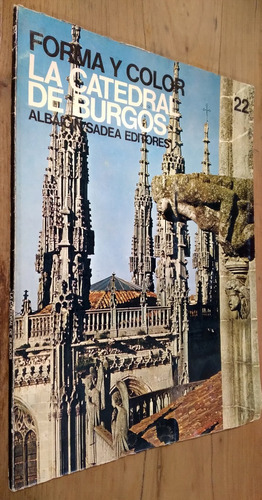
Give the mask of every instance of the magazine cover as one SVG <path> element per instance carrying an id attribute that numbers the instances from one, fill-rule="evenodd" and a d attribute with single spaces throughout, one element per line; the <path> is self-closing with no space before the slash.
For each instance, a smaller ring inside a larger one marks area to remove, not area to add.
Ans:
<path id="1" fill-rule="evenodd" d="M 11 292 L 10 339 L 12 355 L 10 484 L 14 490 L 145 450 L 243 424 L 260 416 L 260 386 L 257 339 L 253 199 L 253 128 L 254 88 L 250 86 L 115 41 L 18 6 L 15 10 L 14 39 L 14 184 L 13 283 Z"/>

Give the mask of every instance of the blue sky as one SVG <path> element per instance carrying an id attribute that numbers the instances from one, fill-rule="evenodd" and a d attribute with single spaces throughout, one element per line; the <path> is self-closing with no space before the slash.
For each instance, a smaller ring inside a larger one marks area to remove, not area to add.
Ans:
<path id="1" fill-rule="evenodd" d="M 30 30 L 43 34 L 43 38 L 50 35 L 58 40 L 71 41 L 71 25 L 66 23 L 19 7 L 18 32 L 15 147 L 16 151 L 16 170 L 15 267 L 15 289 L 16 311 L 20 310 L 24 290 L 27 289 L 34 309 L 36 303 L 38 276 L 34 269 L 35 254 L 37 253 L 39 233 L 41 229 L 42 197 L 42 184 L 47 160 L 51 126 L 34 120 L 29 120 L 30 110 L 39 111 L 42 119 L 47 108 L 34 108 L 28 104 L 29 58 L 30 51 L 29 40 Z M 89 134 L 89 183 L 88 190 L 91 207 L 92 226 L 95 232 L 95 255 L 91 257 L 93 283 L 107 277 L 113 272 L 126 280 L 130 280 L 129 263 L 133 230 L 134 208 L 134 194 L 138 176 L 141 144 L 137 142 L 129 142 L 124 139 L 125 128 L 120 127 L 121 139 L 104 137 L 94 134 Z M 185 159 L 187 173 L 202 171 L 201 162 L 203 158 L 203 128 L 206 116 L 203 110 L 207 102 L 210 110 L 209 117 L 209 125 L 211 172 L 218 173 L 219 96 L 220 76 L 180 63 L 180 78 L 185 81 L 185 97 L 181 96 L 182 153 Z M 81 29 L 81 46 L 91 50 L 91 60 L 98 51 L 103 61 L 105 76 L 114 77 L 110 57 L 122 60 L 118 76 L 119 80 L 131 84 L 126 75 L 126 66 L 131 63 L 136 64 L 138 68 L 146 67 L 157 72 L 158 84 L 164 74 L 173 75 L 173 61 L 111 40 Z M 35 56 L 35 75 L 44 78 L 52 61 L 56 61 L 65 95 L 68 84 L 66 78 L 69 74 L 69 64 L 66 57 L 62 62 L 58 56 L 53 58 L 47 56 L 43 49 L 43 45 L 35 44 L 32 52 Z M 150 179 L 155 175 L 161 174 L 161 162 L 165 148 L 150 145 L 148 155 Z M 190 293 L 194 293 L 194 279 L 192 275 L 189 282 Z M 85 67 L 88 82 L 94 71 Z M 54 44 L 51 39 L 48 46 L 53 51 Z M 95 72 L 102 76 L 101 70 L 97 68 Z M 196 230 L 191 224 L 191 235 Z M 141 88 L 143 83 L 135 83 Z M 156 228 L 154 219 L 154 235 Z"/>

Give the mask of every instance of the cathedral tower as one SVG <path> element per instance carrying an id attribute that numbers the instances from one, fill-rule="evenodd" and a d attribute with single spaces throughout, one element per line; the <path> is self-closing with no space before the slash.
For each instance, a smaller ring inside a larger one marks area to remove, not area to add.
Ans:
<path id="1" fill-rule="evenodd" d="M 197 297 L 199 302 L 204 305 L 210 305 L 218 307 L 218 282 L 219 278 L 218 273 L 218 246 L 215 234 L 198 228 L 195 241 L 195 251 L 193 255 L 193 266 L 196 270 L 196 277 L 195 275 Z M 209 149 L 208 145 L 210 141 L 208 135 L 209 127 L 207 121 L 204 125 L 204 154 L 202 164 L 202 172 L 208 176 L 210 172 Z"/>
<path id="2" fill-rule="evenodd" d="M 85 415 L 84 392 L 76 372 L 77 352 L 74 347 L 83 337 L 85 310 L 89 308 L 89 300 L 91 269 L 89 256 L 94 253 L 94 233 L 91 228 L 90 208 L 87 191 L 88 183 L 88 142 L 85 122 L 74 115 L 74 99 L 82 85 L 79 73 L 74 71 L 74 86 L 69 81 L 65 115 L 58 119 L 58 113 L 54 113 L 48 162 L 43 184 L 42 230 L 40 234 L 38 253 L 36 257 L 36 269 L 40 274 L 38 294 L 38 306 L 40 310 L 51 304 L 50 335 L 52 348 L 50 363 L 50 413 L 53 422 L 52 439 L 57 444 L 56 461 L 56 474 L 59 475 L 85 467 L 85 458 L 83 444 L 85 437 Z M 73 25 L 70 55 L 70 73 L 80 67 L 81 47 L 79 43 L 80 29 Z"/>
<path id="3" fill-rule="evenodd" d="M 49 304 L 54 304 L 58 313 L 62 308 L 67 310 L 77 305 L 80 309 L 89 307 L 89 296 L 91 272 L 89 255 L 94 254 L 94 233 L 91 228 L 90 208 L 87 194 L 88 178 L 88 142 L 85 122 L 80 118 L 76 118 L 73 114 L 74 92 L 69 82 L 65 115 L 59 122 L 57 113 L 54 114 L 49 151 L 48 164 L 44 178 L 43 187 L 42 229 L 40 235 L 38 253 L 36 257 L 36 270 L 40 274 L 38 294 L 38 308 L 41 309 Z M 74 26 L 72 32 L 70 70 L 79 67 L 80 40 L 80 29 Z M 80 88 L 81 84 L 78 72 L 75 76 L 75 86 Z"/>
<path id="4" fill-rule="evenodd" d="M 130 270 L 132 273 L 132 281 L 136 284 L 142 287 L 145 286 L 146 290 L 150 291 L 154 291 L 153 274 L 155 267 L 155 259 L 153 256 L 153 246 L 152 229 L 153 225 L 152 218 L 152 198 L 150 194 L 150 187 L 148 179 L 149 178 L 147 154 L 148 152 L 146 145 L 146 133 L 143 133 L 142 138 L 141 156 L 140 165 L 139 180 L 136 186 L 134 201 L 135 210 L 134 223 L 134 234 L 132 240 L 132 254 L 130 258 Z M 143 121 L 143 126 L 146 127 L 146 120 Z"/>
<path id="5" fill-rule="evenodd" d="M 182 384 L 188 382 L 188 332 L 189 328 L 188 315 L 188 279 L 187 262 L 186 257 L 190 255 L 190 242 L 187 225 L 186 223 L 177 220 L 169 221 L 164 218 L 158 208 L 157 221 L 157 233 L 155 237 L 155 256 L 159 258 L 156 271 L 157 283 L 157 298 L 159 306 L 171 308 L 171 331 L 174 337 L 173 348 L 173 355 L 175 356 L 180 353 L 177 368 L 177 382 Z M 181 115 L 179 108 L 180 102 L 178 92 L 178 88 L 174 84 L 173 97 L 173 107 L 168 126 L 168 145 L 163 156 L 162 169 L 164 176 L 171 176 L 185 173 L 185 162 L 182 153 L 181 129 L 180 122 Z M 174 83 L 179 77 L 179 63 L 174 63 Z"/>
<path id="6" fill-rule="evenodd" d="M 176 221 L 171 222 L 164 219 L 158 211 L 157 228 L 157 234 L 155 238 L 155 256 L 159 258 L 156 272 L 157 278 L 157 296 L 159 305 L 166 306 L 171 305 L 176 290 L 188 289 L 187 281 L 188 275 L 186 265 L 187 263 L 186 258 L 190 252 L 190 244 L 187 223 Z M 179 109 L 180 99 L 179 101 L 178 89 L 174 85 L 173 96 L 173 109 L 169 120 L 168 129 L 168 145 L 163 156 L 162 169 L 164 175 L 173 175 L 185 173 L 185 162 L 182 153 L 181 129 L 180 122 L 181 115 Z M 174 69 L 174 80 L 179 79 L 179 64 L 175 62 Z"/>

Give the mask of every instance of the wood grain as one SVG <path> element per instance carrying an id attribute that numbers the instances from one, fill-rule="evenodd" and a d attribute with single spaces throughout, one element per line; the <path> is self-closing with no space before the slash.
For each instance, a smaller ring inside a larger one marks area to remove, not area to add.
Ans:
<path id="1" fill-rule="evenodd" d="M 11 66 L 12 40 L 12 15 L 13 1 L 1 0 L 0 67 L 1 130 L 0 167 L 0 229 L 1 239 L 0 262 L 0 377 L 1 382 L 0 403 L 1 427 L 0 500 L 48 500 L 74 500 L 106 498 L 110 500 L 192 500 L 224 500 L 262 500 L 262 476 L 260 469 L 262 454 L 262 419 L 240 428 L 142 453 L 111 463 L 58 479 L 15 493 L 8 490 L 8 312 L 10 237 L 10 172 L 11 150 Z M 262 293 L 262 261 L 260 257 L 262 249 L 262 177 L 261 173 L 262 155 L 262 130 L 261 126 L 262 110 L 262 42 L 261 37 L 262 3 L 258 0 L 114 0 L 23 0 L 24 6 L 76 24 L 119 41 L 139 46 L 167 57 L 254 84 L 256 88 L 255 139 L 254 143 L 256 232 L 257 270 L 260 352 L 262 351 Z"/>

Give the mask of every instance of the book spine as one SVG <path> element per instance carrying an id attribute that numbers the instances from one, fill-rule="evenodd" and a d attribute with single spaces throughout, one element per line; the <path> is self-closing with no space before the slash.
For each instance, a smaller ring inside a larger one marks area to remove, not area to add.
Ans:
<path id="1" fill-rule="evenodd" d="M 13 452 L 13 444 L 14 440 L 13 429 L 13 413 L 12 415 L 14 382 L 13 373 L 14 339 L 15 322 L 14 299 L 15 291 L 14 293 L 15 278 L 14 274 L 15 262 L 15 175 L 16 153 L 16 93 L 17 71 L 17 24 L 18 10 L 15 5 L 13 13 L 13 35 L 12 58 L 12 73 L 11 126 L 11 170 L 10 168 L 11 196 L 10 235 L 10 281 L 9 304 L 9 382 L 10 380 L 9 389 L 9 480 L 10 488 L 13 489 L 14 482 L 13 471 L 14 473 Z"/>

